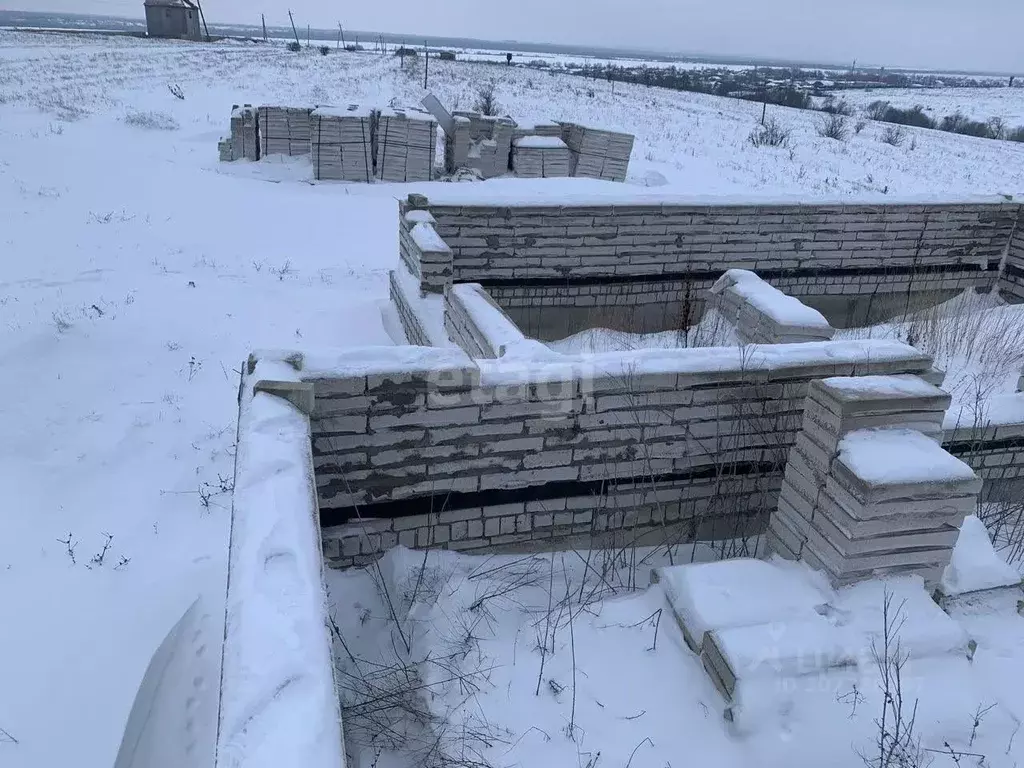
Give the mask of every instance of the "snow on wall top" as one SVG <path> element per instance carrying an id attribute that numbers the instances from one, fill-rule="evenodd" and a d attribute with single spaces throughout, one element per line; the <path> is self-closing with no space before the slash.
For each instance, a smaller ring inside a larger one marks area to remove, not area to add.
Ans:
<path id="1" fill-rule="evenodd" d="M 258 768 L 296 764 L 312 768 L 341 768 L 345 765 L 339 701 L 335 684 L 330 640 L 325 623 L 326 598 L 323 584 L 318 515 L 308 418 L 282 398 L 252 391 L 255 375 L 244 378 L 240 411 L 232 521 L 217 768 Z"/>
<path id="2" fill-rule="evenodd" d="M 428 222 L 419 222 L 414 225 L 410 234 L 420 251 L 450 253 L 450 248 Z"/>
<path id="3" fill-rule="evenodd" d="M 948 453 L 932 439 L 915 430 L 878 428 L 852 431 L 839 442 L 839 461 L 870 486 L 905 485 L 974 480 L 976 476 L 973 470 L 964 462 Z"/>
<path id="4" fill-rule="evenodd" d="M 433 216 L 429 211 L 420 209 L 413 209 L 406 212 L 404 216 L 405 221 L 411 224 L 421 223 L 434 224 L 436 221 Z"/>
<path id="5" fill-rule="evenodd" d="M 335 351 L 321 351 L 303 355 L 302 379 L 339 378 L 414 371 L 441 372 L 475 367 L 473 360 L 459 348 L 418 347 L 413 346 L 381 346 L 346 349 Z"/>
<path id="6" fill-rule="evenodd" d="M 908 345 L 890 339 L 862 339 L 771 345 L 751 345 L 744 347 L 648 349 L 552 356 L 545 345 L 537 345 L 538 355 L 494 360 L 472 360 L 462 349 L 407 346 L 379 346 L 307 353 L 257 352 L 252 356 L 261 361 L 298 359 L 301 380 L 343 378 L 410 371 L 440 373 L 451 371 L 480 370 L 481 383 L 496 385 L 546 381 L 562 381 L 575 377 L 616 377 L 652 374 L 702 374 L 734 371 L 740 374 L 777 371 L 794 367 L 828 366 L 873 363 L 904 363 L 909 368 L 928 369 L 932 363 L 929 356 Z M 281 373 L 287 363 L 280 363 Z"/>
<path id="7" fill-rule="evenodd" d="M 752 271 L 741 269 L 728 269 L 710 289 L 712 293 L 721 293 L 731 290 L 761 312 L 780 324 L 788 326 L 799 326 L 831 331 L 831 326 L 820 312 L 804 304 L 800 300 L 788 295 L 768 284 Z"/>
<path id="8" fill-rule="evenodd" d="M 427 184 L 409 185 L 409 191 L 426 195 L 433 206 L 510 207 L 522 206 L 541 207 L 671 205 L 689 206 L 700 205 L 733 206 L 749 208 L 760 205 L 792 205 L 803 204 L 816 206 L 833 205 L 883 204 L 887 206 L 903 204 L 1003 204 L 1021 202 L 999 195 L 964 195 L 951 200 L 947 194 L 940 193 L 902 196 L 871 194 L 854 197 L 816 197 L 803 194 L 766 193 L 757 191 L 745 192 L 741 195 L 708 195 L 671 193 L 652 188 L 586 178 L 566 178 L 532 179 L 500 178 L 467 185 L 451 184 L 447 185 Z"/>
<path id="9" fill-rule="evenodd" d="M 865 363 L 900 362 L 926 370 L 931 365 L 931 358 L 912 347 L 892 340 L 867 340 L 812 342 L 771 345 L 750 345 L 746 347 L 647 349 L 588 354 L 563 355 L 561 360 L 552 363 L 542 359 L 524 361 L 478 360 L 482 382 L 491 385 L 512 384 L 534 381 L 557 381 L 572 377 L 629 377 L 648 374 L 702 374 L 732 371 L 739 373 L 769 372 L 790 367 Z"/>
<path id="10" fill-rule="evenodd" d="M 888 376 L 836 377 L 824 379 L 822 383 L 831 389 L 841 392 L 844 398 L 851 400 L 906 396 L 915 397 L 938 397 L 946 396 L 945 391 L 917 376 L 909 375 Z"/>
<path id="11" fill-rule="evenodd" d="M 457 346 L 450 339 L 444 325 L 444 300 L 441 295 L 429 293 L 421 295 L 419 278 L 413 276 L 404 263 L 400 263 L 397 268 L 390 273 L 392 279 L 403 295 L 404 301 L 411 306 L 417 317 L 431 347 L 453 348 Z"/>
<path id="12" fill-rule="evenodd" d="M 521 148 L 556 149 L 568 149 L 567 145 L 559 137 L 545 136 L 527 136 L 516 140 L 513 142 L 516 147 Z"/>
<path id="13" fill-rule="evenodd" d="M 499 356 L 503 355 L 506 347 L 512 347 L 524 341 L 525 337 L 521 331 L 495 303 L 479 284 L 467 283 L 451 285 L 450 292 L 460 302 L 478 330 L 487 338 L 492 348 L 498 352 Z"/>

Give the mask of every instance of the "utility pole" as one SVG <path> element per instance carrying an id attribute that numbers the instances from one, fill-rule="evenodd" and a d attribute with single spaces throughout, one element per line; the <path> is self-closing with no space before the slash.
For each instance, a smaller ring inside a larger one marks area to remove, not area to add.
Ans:
<path id="1" fill-rule="evenodd" d="M 765 76 L 763 90 L 764 88 L 764 99 L 761 123 L 762 126 L 765 126 L 766 120 L 766 114 L 768 99 L 768 75 L 766 72 Z"/>
<path id="2" fill-rule="evenodd" d="M 307 25 L 307 48 L 310 47 L 310 25 Z"/>
<path id="3" fill-rule="evenodd" d="M 262 21 L 263 35 L 264 42 L 268 42 L 268 38 L 265 19 L 265 14 L 261 14 Z"/>
<path id="4" fill-rule="evenodd" d="M 339 32 L 337 40 L 336 49 L 336 50 L 340 50 L 342 35 L 342 27 L 340 23 L 340 21 L 338 25 L 339 27 Z"/>
<path id="5" fill-rule="evenodd" d="M 295 41 L 297 45 L 301 46 L 295 25 L 292 12 L 289 8 L 288 14 L 293 30 L 293 34 L 295 38 Z"/>
<path id="6" fill-rule="evenodd" d="M 424 55 L 425 65 L 424 88 L 425 90 L 428 89 L 429 65 L 429 51 L 427 47 L 427 41 L 424 41 Z"/>
<path id="7" fill-rule="evenodd" d="M 200 0 L 196 0 L 198 8 L 205 32 L 206 42 L 210 42 L 211 38 L 210 37 L 209 31 L 202 8 Z"/>

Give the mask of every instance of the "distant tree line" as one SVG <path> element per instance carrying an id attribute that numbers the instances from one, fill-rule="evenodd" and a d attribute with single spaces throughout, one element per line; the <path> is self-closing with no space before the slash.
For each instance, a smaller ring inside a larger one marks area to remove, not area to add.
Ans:
<path id="1" fill-rule="evenodd" d="M 939 119 L 929 116 L 920 104 L 907 108 L 899 108 L 884 100 L 877 100 L 868 105 L 864 113 L 873 120 L 901 125 L 940 130 L 952 133 L 992 139 L 1024 142 L 1024 126 L 1010 127 L 1002 117 L 993 117 L 986 121 L 978 121 L 970 119 L 958 111 Z"/>
<path id="2" fill-rule="evenodd" d="M 696 69 L 683 69 L 675 67 L 621 66 L 614 64 L 554 64 L 541 60 L 532 60 L 524 65 L 531 68 L 553 69 L 588 78 L 736 98 L 757 102 L 800 109 L 815 109 L 838 116 L 850 116 L 855 111 L 849 103 L 835 96 L 836 91 L 865 89 L 963 87 L 985 88 L 1014 87 L 1015 77 L 1008 80 L 910 73 L 893 73 L 882 70 L 833 73 L 813 69 L 764 67 L 737 69 L 722 67 L 703 67 Z M 899 109 L 883 99 L 871 103 L 864 111 L 868 118 L 878 121 L 986 138 L 1024 142 L 1024 126 L 1012 128 L 999 116 L 985 121 L 972 120 L 959 112 L 937 119 L 929 116 L 922 105 Z M 823 100 L 815 107 L 815 96 Z"/>

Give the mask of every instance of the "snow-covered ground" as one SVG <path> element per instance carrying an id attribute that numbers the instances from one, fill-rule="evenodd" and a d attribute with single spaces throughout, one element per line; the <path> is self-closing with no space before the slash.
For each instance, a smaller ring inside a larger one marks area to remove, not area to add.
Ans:
<path id="1" fill-rule="evenodd" d="M 835 94 L 836 99 L 844 99 L 857 108 L 862 109 L 874 101 L 888 101 L 894 106 L 905 109 L 920 104 L 930 116 L 938 120 L 958 111 L 973 120 L 986 121 L 993 117 L 1001 117 L 1011 128 L 1024 124 L 1024 88 L 942 88 L 938 89 L 884 89 L 841 91 Z"/>
<path id="2" fill-rule="evenodd" d="M 210 45 L 0 32 L 0 357 L 0 423 L 6 438 L 0 451 L 0 606 L 0 764 L 16 768 L 63 764 L 111 766 L 136 686 L 157 643 L 201 590 L 216 599 L 223 594 L 239 364 L 251 349 L 390 344 L 386 272 L 398 263 L 394 201 L 407 192 L 401 186 L 308 185 L 308 165 L 219 165 L 215 148 L 233 103 L 323 104 L 413 102 L 422 95 L 422 72 L 401 73 L 397 60 L 369 55 L 293 55 L 277 47 L 237 44 Z M 792 193 L 813 196 L 1024 193 L 1024 147 L 921 130 L 914 150 L 877 143 L 873 125 L 846 144 L 819 138 L 814 113 L 773 110 L 794 131 L 790 149 L 756 149 L 745 140 L 761 113 L 757 104 L 695 95 L 603 83 L 490 65 L 431 62 L 431 88 L 451 107 L 470 107 L 479 84 L 494 78 L 500 101 L 519 119 L 561 118 L 634 131 L 638 137 L 629 181 L 700 194 Z M 182 87 L 184 101 L 171 94 L 171 84 Z"/>
<path id="3" fill-rule="evenodd" d="M 747 647 L 751 669 L 727 722 L 724 702 L 672 615 L 677 598 L 669 587 L 647 586 L 652 569 L 669 565 L 666 549 L 648 550 L 625 547 L 614 551 L 475 557 L 440 551 L 391 550 L 374 568 L 329 573 L 328 579 L 351 768 L 420 768 L 500 766 L 636 766 L 640 768 L 692 765 L 714 768 L 875 765 L 883 698 L 873 648 L 885 659 L 882 607 L 890 594 L 890 621 L 909 661 L 902 671 L 904 723 L 917 714 L 910 745 L 935 762 L 881 763 L 890 766 L 953 765 L 950 751 L 966 766 L 1014 766 L 1024 755 L 1024 748 L 1012 738 L 1024 715 L 1019 687 L 1009 682 L 1024 673 L 1024 621 L 1016 613 L 1013 592 L 952 605 L 952 619 L 941 612 L 913 579 L 865 582 L 835 593 L 800 566 L 782 565 L 788 590 L 800 585 L 809 594 L 805 621 L 791 609 L 804 595 L 771 593 L 771 585 L 742 580 L 749 570 L 740 567 L 738 580 L 722 570 L 699 586 L 706 598 L 696 602 L 709 628 L 762 624 L 762 642 Z M 974 579 L 1013 579 L 1005 564 L 984 559 L 994 557 L 982 528 L 981 556 L 964 551 L 957 564 Z M 704 560 L 709 553 L 674 547 L 674 563 Z M 967 661 L 969 638 L 978 640 L 973 663 Z M 844 665 L 818 673 L 832 663 L 834 653 Z"/>
<path id="4" fill-rule="evenodd" d="M 770 110 L 792 133 L 788 148 L 755 148 L 746 139 L 761 118 L 761 106 L 740 100 L 599 81 L 497 65 L 431 61 L 430 88 L 449 108 L 472 108 L 479 85 L 494 80 L 500 105 L 522 123 L 562 118 L 632 132 L 637 136 L 630 171 L 631 181 L 654 185 L 667 183 L 680 191 L 713 194 L 743 194 L 751 191 L 797 193 L 812 196 L 948 194 L 1024 192 L 1024 148 L 923 130 L 910 130 L 917 140 L 896 149 L 877 140 L 884 126 L 872 123 L 846 144 L 817 136 L 818 113 L 780 108 Z M 367 54 L 290 54 L 281 47 L 235 43 L 211 46 L 159 43 L 129 39 L 4 33 L 0 40 L 0 57 L 8 61 L 0 72 L 0 102 L 42 108 L 53 115 L 122 114 L 128 107 L 166 111 L 181 117 L 182 131 L 173 135 L 174 143 L 190 136 L 194 144 L 208 143 L 226 129 L 226 112 L 232 103 L 275 101 L 327 104 L 362 100 L 416 102 L 423 94 L 422 60 L 409 72 L 400 72 L 398 59 Z M 185 89 L 186 101 L 178 105 L 165 90 L 168 83 L 178 83 Z M 1024 89 L 1011 90 L 1024 105 Z M 127 90 L 136 94 L 130 101 L 121 97 Z M 54 40 L 65 40 L 59 50 Z"/>

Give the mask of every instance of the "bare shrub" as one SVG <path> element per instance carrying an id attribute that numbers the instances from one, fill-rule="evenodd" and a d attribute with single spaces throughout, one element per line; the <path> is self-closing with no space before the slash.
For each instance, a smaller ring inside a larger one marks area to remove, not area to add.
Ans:
<path id="1" fill-rule="evenodd" d="M 983 502 L 979 504 L 978 517 L 986 527 L 993 545 L 1011 563 L 1019 563 L 1024 556 L 1024 501 L 1016 500 Z"/>
<path id="2" fill-rule="evenodd" d="M 999 140 L 1005 139 L 1010 130 L 1010 128 L 1005 119 L 999 116 L 992 116 L 987 122 L 988 129 L 990 137 Z"/>
<path id="3" fill-rule="evenodd" d="M 953 396 L 954 402 L 966 404 L 960 408 L 973 407 L 974 401 L 983 405 L 1009 377 L 1014 377 L 1024 364 L 1024 329 L 1019 308 L 1007 304 L 995 294 L 984 295 L 969 291 L 937 305 L 933 294 L 923 293 L 908 297 L 905 312 L 894 320 L 867 328 L 849 328 L 838 333 L 839 338 L 894 338 L 914 346 L 933 357 L 937 366 L 948 372 L 943 388 Z M 972 413 L 962 413 L 957 417 L 961 423 L 971 423 Z"/>
<path id="4" fill-rule="evenodd" d="M 872 641 L 872 657 L 877 669 L 882 697 L 881 712 L 874 722 L 878 730 L 875 742 L 870 750 L 861 752 L 860 756 L 867 768 L 922 768 L 930 762 L 915 730 L 918 700 L 910 701 L 903 688 L 905 666 L 909 660 L 909 653 L 902 648 L 899 635 L 906 618 L 903 605 L 893 606 L 893 595 L 886 590 L 883 600 L 883 625 L 881 642 Z"/>
<path id="5" fill-rule="evenodd" d="M 954 362 L 976 372 L 958 377 L 952 369 L 944 387 L 954 395 L 970 395 L 979 389 L 984 393 L 990 392 L 996 385 L 1020 369 L 1024 362 L 1024 324 L 1012 306 L 1001 306 L 994 297 L 966 293 L 958 298 L 916 313 L 907 318 L 905 334 L 914 341 L 915 346 L 934 357 L 938 365 L 948 367 Z"/>
<path id="6" fill-rule="evenodd" d="M 849 129 L 847 117 L 841 114 L 836 113 L 829 115 L 819 122 L 817 132 L 819 136 L 843 142 L 847 141 L 849 137 Z"/>
<path id="7" fill-rule="evenodd" d="M 998 138 L 992 135 L 990 124 L 985 122 L 972 120 L 958 111 L 950 115 L 944 117 L 938 125 L 939 129 L 947 132 L 983 138 Z"/>
<path id="8" fill-rule="evenodd" d="M 791 129 L 782 126 L 775 117 L 771 117 L 762 125 L 757 126 L 748 136 L 748 140 L 754 147 L 787 147 L 791 136 Z"/>
<path id="9" fill-rule="evenodd" d="M 652 408 L 648 393 L 643 392 L 632 370 L 622 380 L 624 396 L 631 401 L 636 425 L 623 428 L 634 430 L 635 437 L 628 458 L 641 464 L 638 484 L 653 497 L 653 509 L 643 514 L 663 526 L 661 541 L 671 563 L 696 561 L 698 554 L 720 560 L 758 556 L 766 510 L 771 509 L 777 495 L 777 480 L 784 470 L 789 452 L 785 439 L 791 418 L 778 404 L 782 388 L 768 382 L 751 368 L 752 347 L 742 350 L 738 379 L 702 390 L 708 407 L 716 413 L 716 428 L 709 434 L 691 430 L 692 424 L 678 420 L 672 406 Z M 685 447 L 685 455 L 709 469 L 708 494 L 699 494 L 675 507 L 657 500 L 664 491 L 657 466 L 662 459 L 656 442 L 658 426 L 652 431 L 653 423 L 684 432 L 677 440 L 679 448 Z M 744 465 L 753 451 L 758 454 L 760 467 L 752 476 Z M 653 410 L 654 419 L 638 417 L 646 409 Z M 634 542 L 642 531 L 625 529 Z"/>
<path id="10" fill-rule="evenodd" d="M 36 96 L 36 102 L 41 109 L 51 112 L 60 120 L 66 122 L 75 122 L 85 118 L 90 114 L 80 100 L 73 98 L 62 92 L 40 94 Z"/>
<path id="11" fill-rule="evenodd" d="M 157 111 L 140 111 L 130 110 L 123 118 L 123 122 L 127 125 L 148 130 L 155 130 L 170 131 L 177 130 L 180 126 L 174 117 L 166 113 Z"/>
<path id="12" fill-rule="evenodd" d="M 866 126 L 867 124 L 866 120 L 860 119 L 855 122 L 854 127 L 854 133 L 859 135 Z"/>
<path id="13" fill-rule="evenodd" d="M 501 107 L 497 99 L 495 91 L 495 85 L 492 81 L 481 86 L 477 92 L 477 98 L 474 104 L 474 110 L 486 116 L 496 116 L 499 114 Z"/>
<path id="14" fill-rule="evenodd" d="M 891 106 L 890 102 L 881 100 L 877 100 L 870 103 L 865 110 L 867 117 L 873 120 L 880 121 L 884 120 L 886 112 Z"/>
<path id="15" fill-rule="evenodd" d="M 896 147 L 902 146 L 906 139 L 907 132 L 903 126 L 894 124 L 886 126 L 879 137 L 880 142 Z"/>
<path id="16" fill-rule="evenodd" d="M 435 639 L 441 652 L 423 655 L 409 644 L 417 625 L 408 612 L 416 605 L 434 605 L 454 571 L 435 561 L 424 550 L 422 564 L 391 588 L 376 562 L 367 569 L 388 612 L 387 632 L 379 638 L 379 644 L 365 658 L 348 643 L 333 615 L 329 623 L 335 644 L 335 671 L 345 724 L 346 745 L 368 751 L 378 759 L 383 752 L 398 753 L 411 764 L 425 768 L 487 768 L 486 750 L 496 745 L 511 745 L 510 732 L 481 718 L 478 694 L 493 685 L 490 678 L 494 667 L 479 641 L 487 635 L 487 618 L 482 610 L 463 610 L 437 623 Z M 484 591 L 491 591 L 487 571 L 477 585 Z M 499 566 L 499 581 L 508 578 Z"/>
<path id="17" fill-rule="evenodd" d="M 69 314 L 63 310 L 52 312 L 52 318 L 54 326 L 58 333 L 64 333 L 70 330 L 73 326 L 73 321 Z"/>
<path id="18" fill-rule="evenodd" d="M 881 117 L 874 118 L 887 122 L 911 126 L 933 129 L 937 127 L 937 121 L 925 113 L 924 107 L 920 104 L 904 109 L 898 108 L 885 103 L 885 107 Z M 873 105 L 869 105 L 870 110 Z"/>
<path id="19" fill-rule="evenodd" d="M 827 96 L 824 100 L 819 110 L 827 113 L 848 116 L 853 115 L 853 107 L 844 99 L 836 100 L 834 96 Z"/>

